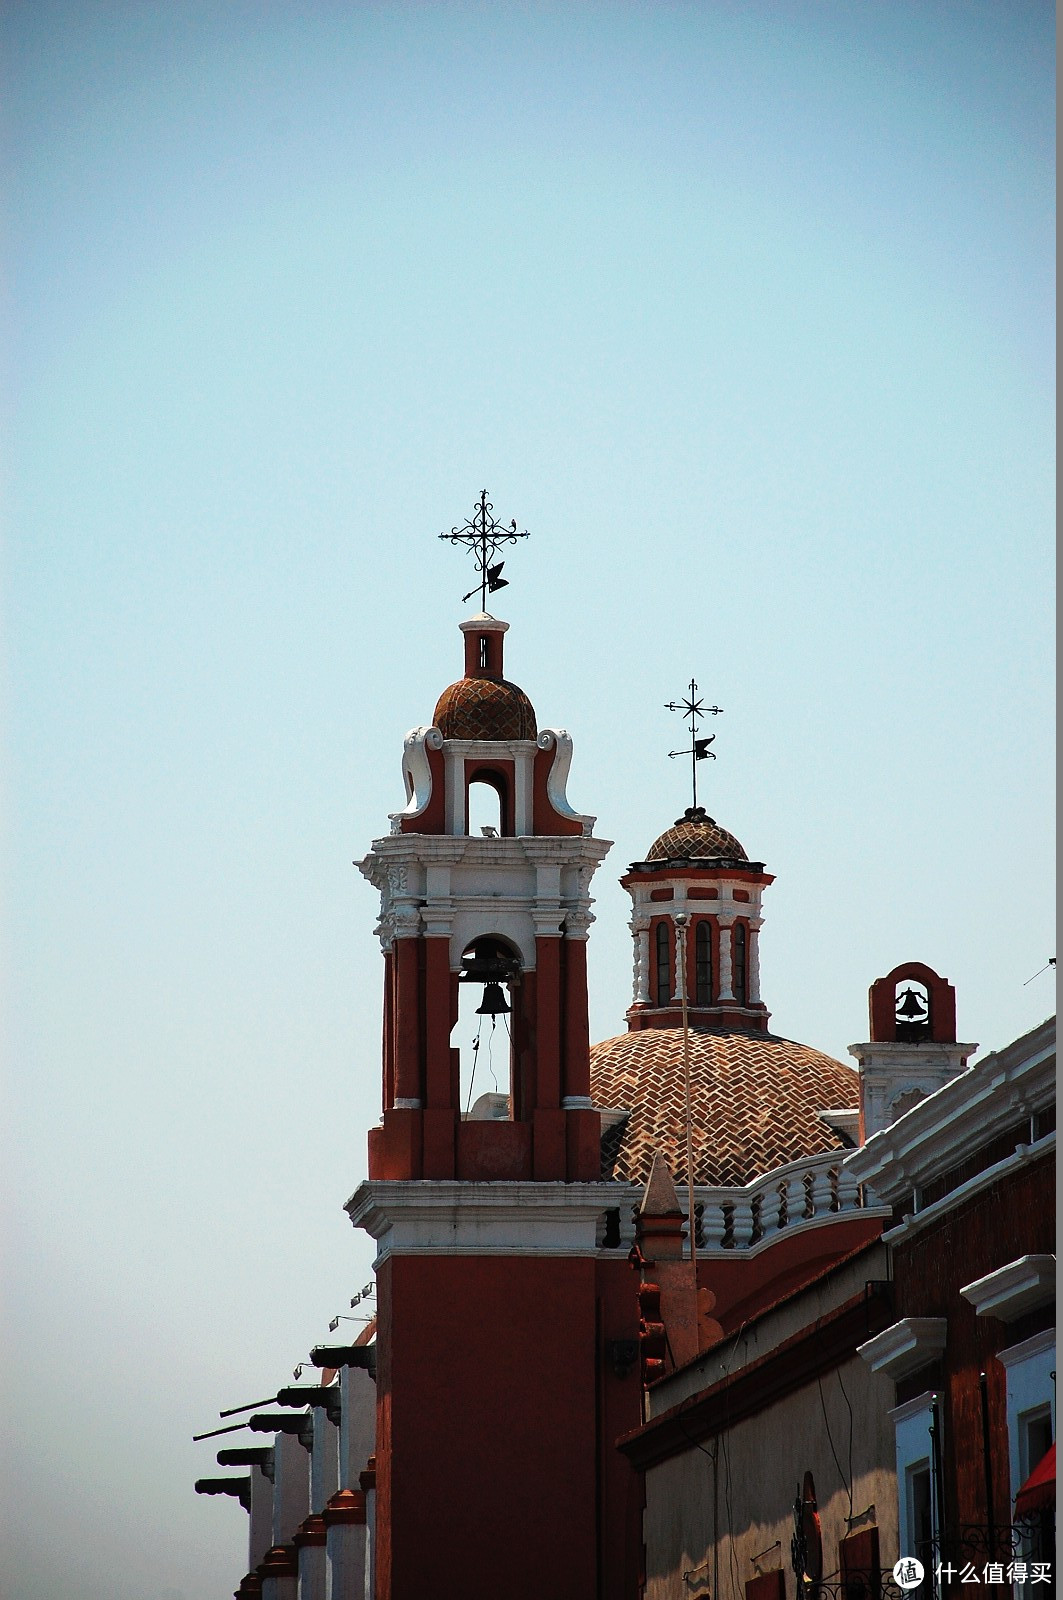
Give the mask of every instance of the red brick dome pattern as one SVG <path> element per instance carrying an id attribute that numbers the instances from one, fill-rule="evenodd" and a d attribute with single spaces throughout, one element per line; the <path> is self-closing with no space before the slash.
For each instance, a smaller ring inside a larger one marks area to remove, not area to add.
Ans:
<path id="1" fill-rule="evenodd" d="M 859 1101 L 857 1072 L 812 1048 L 768 1034 L 692 1028 L 690 1038 L 694 1182 L 709 1185 L 745 1185 L 781 1165 L 842 1146 L 839 1137 L 816 1115 L 820 1110 L 855 1107 Z M 643 1029 L 601 1042 L 591 1049 L 591 1086 L 595 1105 L 630 1110 L 627 1120 L 603 1140 L 603 1178 L 638 1183 L 646 1182 L 656 1149 L 664 1156 L 677 1182 L 686 1182 L 685 1119 L 681 1029 Z"/>
<path id="2" fill-rule="evenodd" d="M 699 808 L 688 808 L 683 817 L 658 837 L 647 854 L 647 861 L 663 861 L 707 858 L 748 859 L 746 851 L 736 838 Z"/>
<path id="3" fill-rule="evenodd" d="M 535 714 L 530 700 L 518 686 L 504 679 L 483 676 L 458 680 L 444 691 L 436 705 L 433 721 L 446 739 L 475 740 L 534 740 L 537 735 Z"/>

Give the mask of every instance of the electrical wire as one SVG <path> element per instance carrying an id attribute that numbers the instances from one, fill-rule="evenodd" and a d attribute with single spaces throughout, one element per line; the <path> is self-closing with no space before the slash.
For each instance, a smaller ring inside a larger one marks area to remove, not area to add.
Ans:
<path id="1" fill-rule="evenodd" d="M 853 1515 L 853 1500 L 852 1496 L 853 1482 L 853 1450 L 854 1428 L 854 1413 L 842 1379 L 840 1366 L 835 1369 L 840 1389 L 848 1411 L 849 1419 L 848 1462 L 848 1479 L 849 1483 L 848 1492 L 850 1503 L 849 1517 L 851 1522 Z"/>
<path id="2" fill-rule="evenodd" d="M 853 1500 L 851 1480 L 852 1418 L 852 1412 L 850 1407 L 850 1477 L 847 1482 L 846 1474 L 836 1451 L 829 1423 L 823 1391 L 822 1378 L 817 1376 L 817 1385 L 824 1424 L 830 1450 L 849 1500 L 849 1518 L 851 1522 L 853 1511 Z"/>

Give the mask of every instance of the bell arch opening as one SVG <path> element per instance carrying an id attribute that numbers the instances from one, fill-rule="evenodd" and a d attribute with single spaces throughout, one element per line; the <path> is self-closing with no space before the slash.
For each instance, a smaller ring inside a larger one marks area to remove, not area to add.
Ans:
<path id="1" fill-rule="evenodd" d="M 502 837 L 512 834 L 510 814 L 508 786 L 503 775 L 492 770 L 480 769 L 470 774 L 467 787 L 466 806 L 466 831 L 470 837 Z"/>
<path id="2" fill-rule="evenodd" d="M 485 935 L 470 941 L 462 955 L 458 983 L 458 1018 L 450 1033 L 451 1047 L 459 1050 L 459 1115 L 465 1120 L 514 1120 L 513 1047 L 513 1024 L 522 973 L 521 955 L 509 941 L 497 935 Z"/>
<path id="3" fill-rule="evenodd" d="M 898 980 L 895 989 L 894 1004 L 895 1036 L 898 1041 L 911 1042 L 920 1042 L 931 1038 L 931 997 L 927 984 L 911 977 Z"/>

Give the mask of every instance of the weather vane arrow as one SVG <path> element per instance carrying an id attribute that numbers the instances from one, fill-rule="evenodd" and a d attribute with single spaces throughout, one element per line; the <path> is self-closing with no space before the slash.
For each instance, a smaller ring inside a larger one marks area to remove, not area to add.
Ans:
<path id="1" fill-rule="evenodd" d="M 439 538 L 465 547 L 474 553 L 480 582 L 461 598 L 468 601 L 479 587 L 481 591 L 481 609 L 486 612 L 486 600 L 488 593 L 494 593 L 508 585 L 508 580 L 501 576 L 505 561 L 497 559 L 500 549 L 506 545 L 528 537 L 528 531 L 519 531 L 515 518 L 506 527 L 495 518 L 493 506 L 487 497 L 487 491 L 483 490 L 472 517 L 461 526 L 453 528 L 449 533 L 439 533 Z"/>
<path id="2" fill-rule="evenodd" d="M 706 706 L 698 697 L 698 686 L 692 678 L 689 685 L 688 697 L 666 703 L 665 709 L 682 712 L 689 720 L 688 731 L 692 740 L 692 748 L 668 752 L 670 759 L 683 755 L 691 755 L 692 799 L 692 808 L 697 810 L 697 762 L 706 759 L 715 759 L 715 753 L 708 748 L 715 738 L 715 734 L 697 738 L 698 723 L 704 715 L 718 715 L 724 709 L 716 705 Z"/>

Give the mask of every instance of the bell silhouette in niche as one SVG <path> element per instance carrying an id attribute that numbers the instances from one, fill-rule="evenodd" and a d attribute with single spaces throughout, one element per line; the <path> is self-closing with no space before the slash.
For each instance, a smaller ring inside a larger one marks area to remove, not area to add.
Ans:
<path id="1" fill-rule="evenodd" d="M 916 1041 L 928 1035 L 930 1023 L 929 1000 L 912 987 L 907 987 L 898 995 L 895 1012 L 897 1040 Z"/>
<path id="2" fill-rule="evenodd" d="M 494 1017 L 511 1012 L 511 1007 L 507 1001 L 501 986 L 498 982 L 486 982 L 484 988 L 481 1003 L 477 1008 L 476 1015 Z"/>

